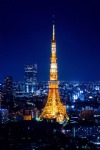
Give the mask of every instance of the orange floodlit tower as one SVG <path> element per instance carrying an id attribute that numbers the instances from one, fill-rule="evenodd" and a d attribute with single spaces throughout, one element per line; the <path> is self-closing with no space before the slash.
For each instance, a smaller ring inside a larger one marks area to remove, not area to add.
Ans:
<path id="1" fill-rule="evenodd" d="M 45 119 L 55 119 L 57 122 L 62 123 L 66 120 L 69 120 L 69 118 L 66 112 L 66 106 L 61 103 L 60 98 L 58 87 L 59 83 L 58 78 L 57 63 L 56 51 L 56 47 L 55 32 L 55 26 L 53 23 L 53 31 L 52 35 L 51 48 L 51 57 L 50 72 L 50 81 L 48 82 L 49 86 L 48 96 L 47 101 L 45 107 L 44 107 L 42 112 L 39 117 L 40 120 Z"/>

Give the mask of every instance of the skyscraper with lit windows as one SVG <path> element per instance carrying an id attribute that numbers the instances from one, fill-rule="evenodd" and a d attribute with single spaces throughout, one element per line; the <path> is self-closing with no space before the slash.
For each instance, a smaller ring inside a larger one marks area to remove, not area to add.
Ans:
<path id="1" fill-rule="evenodd" d="M 34 93 L 35 89 L 36 91 L 37 81 L 37 64 L 33 64 L 31 65 L 25 65 L 24 72 L 25 88 L 25 92 L 30 93 Z"/>
<path id="2" fill-rule="evenodd" d="M 14 94 L 13 93 L 12 80 L 13 82 L 12 76 L 7 76 L 5 79 L 4 83 L 5 89 L 6 94 L 10 95 Z"/>

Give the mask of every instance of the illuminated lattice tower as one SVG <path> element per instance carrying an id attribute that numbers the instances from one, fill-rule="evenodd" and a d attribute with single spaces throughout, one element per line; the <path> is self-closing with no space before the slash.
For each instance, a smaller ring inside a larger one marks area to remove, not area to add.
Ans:
<path id="1" fill-rule="evenodd" d="M 47 101 L 45 107 L 44 107 L 42 112 L 39 117 L 40 121 L 42 119 L 56 119 L 57 122 L 62 123 L 66 120 L 64 119 L 68 120 L 69 118 L 66 112 L 66 106 L 61 103 L 60 98 L 58 87 L 59 83 L 58 80 L 57 65 L 56 58 L 57 60 L 56 55 L 56 47 L 55 32 L 55 25 L 53 24 L 52 42 L 51 43 L 51 58 L 50 71 L 50 75 L 49 88 Z"/>

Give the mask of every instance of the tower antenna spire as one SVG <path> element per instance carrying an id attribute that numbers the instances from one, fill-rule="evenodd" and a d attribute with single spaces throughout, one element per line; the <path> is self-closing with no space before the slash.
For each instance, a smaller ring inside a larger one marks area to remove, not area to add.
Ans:
<path id="1" fill-rule="evenodd" d="M 55 20 L 55 15 L 53 13 L 53 25 L 55 22 L 54 23 Z"/>
<path id="2" fill-rule="evenodd" d="M 53 32 L 52 37 L 52 41 L 55 41 L 55 25 L 54 18 L 55 16 L 53 14 Z"/>

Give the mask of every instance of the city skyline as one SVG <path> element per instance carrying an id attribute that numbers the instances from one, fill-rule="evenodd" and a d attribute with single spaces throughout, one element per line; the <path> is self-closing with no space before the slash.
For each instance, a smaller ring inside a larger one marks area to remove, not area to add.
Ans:
<path id="1" fill-rule="evenodd" d="M 0 25 L 0 81 L 4 80 L 5 76 L 12 75 L 15 81 L 24 80 L 24 65 L 29 64 L 38 64 L 38 74 L 39 80 L 43 80 L 48 81 L 49 79 L 49 70 L 50 66 L 49 65 L 50 61 L 48 61 L 50 56 L 51 39 L 52 23 L 52 17 L 54 13 L 55 15 L 56 37 L 57 44 L 58 72 L 59 72 L 58 76 L 58 80 L 63 80 L 67 81 L 72 80 L 85 81 L 89 81 L 100 80 L 100 71 L 99 67 L 100 61 L 99 57 L 100 53 L 99 48 L 100 50 L 100 43 L 99 45 L 100 37 L 100 12 L 99 8 L 98 1 L 86 1 L 82 2 L 78 1 L 77 2 L 71 1 L 66 3 L 66 1 L 59 2 L 50 0 L 46 1 L 45 0 L 41 2 L 25 1 L 24 2 L 16 1 L 11 3 L 6 1 L 4 2 L 2 1 L 0 5 L 1 22 Z"/>

